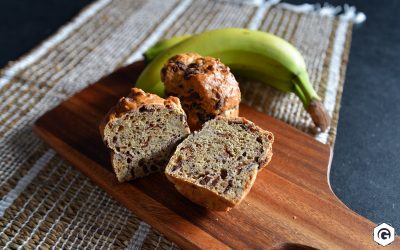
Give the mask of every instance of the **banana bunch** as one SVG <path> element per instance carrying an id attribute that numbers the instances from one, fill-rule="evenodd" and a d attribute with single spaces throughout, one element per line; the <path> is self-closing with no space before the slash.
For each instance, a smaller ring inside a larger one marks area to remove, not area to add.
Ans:
<path id="1" fill-rule="evenodd" d="M 288 92 L 294 92 L 301 100 L 306 110 L 310 113 L 311 117 L 317 128 L 324 132 L 330 124 L 330 118 L 323 105 L 320 98 L 311 85 L 304 60 L 302 56 L 296 48 L 286 41 L 278 37 L 268 33 L 259 31 L 237 28 L 227 28 L 209 31 L 191 36 L 180 36 L 159 42 L 145 53 L 146 59 L 149 63 L 137 80 L 136 87 L 141 88 L 145 91 L 164 96 L 164 87 L 160 77 L 160 71 L 169 58 L 177 54 L 189 52 L 195 52 L 203 56 L 211 56 L 219 59 L 225 64 L 230 67 L 233 73 L 270 85 L 281 91 Z"/>

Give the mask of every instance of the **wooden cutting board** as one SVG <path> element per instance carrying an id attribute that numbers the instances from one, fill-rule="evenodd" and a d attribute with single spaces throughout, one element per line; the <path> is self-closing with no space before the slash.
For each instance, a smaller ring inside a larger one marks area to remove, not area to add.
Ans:
<path id="1" fill-rule="evenodd" d="M 372 237 L 374 224 L 353 212 L 340 202 L 330 189 L 328 177 L 332 153 L 329 146 L 319 143 L 311 137 L 282 122 L 256 111 L 245 105 L 241 105 L 239 114 L 253 121 L 261 127 L 274 133 L 275 139 L 273 146 L 274 157 L 268 167 L 260 173 L 250 193 L 240 205 L 229 212 L 211 212 L 190 202 L 178 193 L 161 173 L 127 183 L 118 183 L 112 171 L 109 154 L 102 142 L 98 130 L 98 125 L 104 115 L 117 101 L 120 97 L 127 95 L 144 66 L 141 61 L 116 71 L 83 90 L 44 115 L 35 124 L 35 131 L 61 155 L 139 217 L 184 248 L 222 249 L 229 248 L 296 249 L 307 246 L 324 249 L 351 248 L 362 249 L 378 247 Z M 400 249 L 399 240 L 389 247 Z"/>

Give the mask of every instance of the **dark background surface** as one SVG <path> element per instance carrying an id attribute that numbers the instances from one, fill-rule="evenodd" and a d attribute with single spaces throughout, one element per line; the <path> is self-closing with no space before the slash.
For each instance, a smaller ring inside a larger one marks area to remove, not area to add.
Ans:
<path id="1" fill-rule="evenodd" d="M 394 226 L 400 231 L 400 94 L 400 84 L 398 78 L 400 67 L 400 19 L 397 15 L 400 11 L 400 1 L 326 0 L 333 5 L 342 5 L 346 2 L 356 7 L 367 15 L 367 21 L 360 25 L 355 25 L 345 83 L 337 137 L 330 177 L 332 187 L 337 196 L 351 209 L 377 223 L 386 222 Z M 67 22 L 91 1 L 87 0 L 64 1 L 46 0 L 39 1 L 19 0 L 1 0 L 0 5 L 0 67 L 4 66 L 8 61 L 16 59 L 27 52 L 56 31 L 59 27 Z M 325 1 L 292 1 L 287 2 L 298 4 L 306 2 L 312 3 Z"/>

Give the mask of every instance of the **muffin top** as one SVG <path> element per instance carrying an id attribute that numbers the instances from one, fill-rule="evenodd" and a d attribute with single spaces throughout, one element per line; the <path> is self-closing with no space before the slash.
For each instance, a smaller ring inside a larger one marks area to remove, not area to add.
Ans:
<path id="1" fill-rule="evenodd" d="M 229 67 L 225 66 L 220 60 L 212 57 L 204 57 L 194 53 L 186 53 L 177 55 L 169 59 L 161 71 L 161 78 L 165 85 L 165 90 L 167 95 L 177 96 L 181 101 L 183 108 L 188 115 L 189 125 L 199 128 L 206 121 L 213 118 L 218 115 L 233 117 L 237 116 L 241 96 L 238 82 L 230 71 Z"/>

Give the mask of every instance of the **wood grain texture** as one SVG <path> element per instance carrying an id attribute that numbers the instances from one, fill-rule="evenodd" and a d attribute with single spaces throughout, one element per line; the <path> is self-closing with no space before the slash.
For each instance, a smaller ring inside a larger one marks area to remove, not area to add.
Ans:
<path id="1" fill-rule="evenodd" d="M 280 121 L 276 120 L 245 105 L 241 105 L 240 114 L 275 134 L 275 141 L 273 148 L 274 156 L 268 167 L 259 174 L 251 192 L 241 204 L 229 212 L 211 212 L 190 202 L 178 193 L 161 173 L 127 183 L 118 183 L 112 171 L 108 152 L 101 140 L 98 130 L 98 126 L 102 118 L 121 96 L 126 96 L 144 65 L 139 62 L 123 68 L 100 80 L 64 102 L 40 118 L 35 125 L 36 132 L 61 155 L 138 216 L 182 247 L 187 248 L 218 249 L 232 248 L 285 249 L 296 249 L 310 247 L 325 249 L 368 249 L 379 248 L 372 238 L 373 223 L 355 213 L 342 204 L 332 192 L 328 184 L 327 175 L 331 154 L 330 147 L 316 141 L 311 137 Z M 400 249 L 399 239 L 385 249 Z"/>

